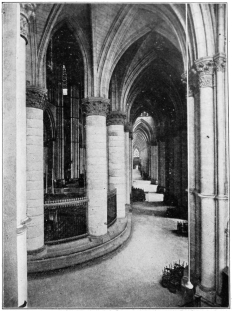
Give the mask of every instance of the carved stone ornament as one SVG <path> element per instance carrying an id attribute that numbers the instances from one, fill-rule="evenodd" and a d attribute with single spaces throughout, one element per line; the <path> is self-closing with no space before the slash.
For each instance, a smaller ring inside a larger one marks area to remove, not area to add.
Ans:
<path id="1" fill-rule="evenodd" d="M 90 97 L 85 99 L 84 98 L 83 102 L 85 110 L 86 116 L 98 115 L 105 116 L 106 116 L 109 110 L 109 99 L 93 97 Z"/>
<path id="2" fill-rule="evenodd" d="M 46 106 L 47 102 L 47 99 L 46 90 L 42 89 L 42 88 L 30 86 L 26 88 L 26 106 L 29 107 L 40 109 L 44 110 Z"/>
<path id="3" fill-rule="evenodd" d="M 107 115 L 107 126 L 112 125 L 123 125 L 125 124 L 126 114 L 120 111 L 111 111 L 113 112 L 109 112 L 111 113 Z"/>
<path id="4" fill-rule="evenodd" d="M 197 72 L 199 77 L 198 84 L 200 88 L 209 87 L 213 87 L 213 76 L 215 65 L 214 67 L 214 62 L 212 58 L 201 58 L 195 62 L 195 68 Z"/>
<path id="5" fill-rule="evenodd" d="M 217 71 L 225 72 L 226 66 L 226 55 L 224 54 L 219 54 L 215 55 L 214 60 L 216 72 Z"/>
<path id="6" fill-rule="evenodd" d="M 128 122 L 126 123 L 125 123 L 124 127 L 124 131 L 126 132 L 130 132 L 129 133 L 133 131 L 133 127 L 131 123 L 132 122 Z"/>
<path id="7" fill-rule="evenodd" d="M 194 95 L 198 90 L 198 78 L 196 70 L 193 68 L 191 68 L 189 72 L 188 81 L 188 97 L 190 97 L 194 96 Z"/>
<path id="8" fill-rule="evenodd" d="M 183 84 L 187 84 L 187 72 L 184 72 L 181 76 L 181 81 Z"/>
<path id="9" fill-rule="evenodd" d="M 187 72 L 189 73 L 185 72 L 181 75 L 181 82 L 187 87 L 186 91 L 186 95 L 189 97 L 195 96 L 194 95 L 194 93 L 196 93 L 198 89 L 197 86 L 197 77 L 196 70 L 192 69 L 191 69 Z M 187 76 L 188 74 L 188 78 L 187 80 Z"/>
<path id="10" fill-rule="evenodd" d="M 36 4 L 28 3 L 21 3 L 20 6 L 20 34 L 25 40 L 27 45 L 28 41 L 28 26 L 29 20 L 32 15 L 33 17 L 35 13 Z"/>

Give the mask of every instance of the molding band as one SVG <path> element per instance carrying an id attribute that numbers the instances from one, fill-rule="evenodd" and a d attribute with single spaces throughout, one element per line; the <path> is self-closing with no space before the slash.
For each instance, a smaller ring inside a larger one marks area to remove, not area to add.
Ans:
<path id="1" fill-rule="evenodd" d="M 205 292 L 215 292 L 215 287 L 208 288 L 204 286 L 201 284 L 198 285 L 201 290 Z"/>
<path id="2" fill-rule="evenodd" d="M 202 193 L 195 191 L 195 193 L 198 197 L 202 198 L 215 199 L 216 195 L 214 194 L 208 194 Z"/>
<path id="3" fill-rule="evenodd" d="M 86 116 L 98 115 L 105 116 L 106 116 L 109 110 L 109 106 L 110 102 L 109 99 L 97 97 L 89 97 L 84 99 L 83 98 L 82 102 L 84 105 Z"/>
<path id="4" fill-rule="evenodd" d="M 21 235 L 22 234 L 27 230 L 27 226 L 23 224 L 21 224 L 17 227 L 16 231 L 17 235 Z"/>
<path id="5" fill-rule="evenodd" d="M 32 86 L 28 86 L 26 89 L 26 106 L 28 107 L 40 109 L 44 110 L 46 106 L 47 100 L 47 94 L 46 96 L 47 91 L 44 89 L 38 87 Z"/>
<path id="6" fill-rule="evenodd" d="M 214 198 L 217 200 L 226 200 L 224 201 L 228 200 L 228 196 L 224 195 L 218 195 Z"/>
<path id="7" fill-rule="evenodd" d="M 40 253 L 45 251 L 47 247 L 46 246 L 45 244 L 44 246 L 40 248 L 35 250 L 30 250 L 32 251 L 28 250 L 27 253 L 29 255 L 36 255 Z"/>

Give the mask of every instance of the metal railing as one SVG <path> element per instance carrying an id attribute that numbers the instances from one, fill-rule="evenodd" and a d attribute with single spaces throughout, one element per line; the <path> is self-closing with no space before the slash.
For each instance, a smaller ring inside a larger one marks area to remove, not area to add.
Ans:
<path id="1" fill-rule="evenodd" d="M 62 200 L 50 201 L 45 202 L 44 207 L 44 225 L 45 235 L 44 239 L 46 244 L 52 244 L 65 242 L 86 236 L 88 233 L 87 217 L 88 199 L 85 197 L 81 198 L 69 199 Z"/>
<path id="2" fill-rule="evenodd" d="M 113 225 L 117 218 L 117 193 L 116 189 L 112 190 L 113 191 L 108 192 L 107 203 L 107 227 L 111 227 L 109 226 Z"/>

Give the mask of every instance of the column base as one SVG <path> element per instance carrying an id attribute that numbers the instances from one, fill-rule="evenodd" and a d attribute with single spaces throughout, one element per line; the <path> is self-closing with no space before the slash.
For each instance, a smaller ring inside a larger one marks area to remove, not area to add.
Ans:
<path id="1" fill-rule="evenodd" d="M 100 236 L 89 235 L 88 237 L 89 241 L 95 241 L 99 243 L 105 243 L 109 241 L 110 239 L 110 237 L 108 233 L 105 234 Z"/>
<path id="2" fill-rule="evenodd" d="M 125 204 L 126 214 L 129 214 L 127 213 L 132 212 L 132 208 L 131 204 Z"/>
<path id="3" fill-rule="evenodd" d="M 216 304 L 216 291 L 212 289 L 208 289 L 202 286 L 203 285 L 198 285 L 196 288 L 196 294 L 202 297 L 202 301 L 209 305 L 210 306 L 215 306 Z"/>
<path id="4" fill-rule="evenodd" d="M 29 251 L 28 249 L 27 254 L 29 258 L 29 259 L 38 258 L 40 258 L 46 255 L 47 253 L 47 247 L 45 244 L 44 246 L 38 249 Z"/>

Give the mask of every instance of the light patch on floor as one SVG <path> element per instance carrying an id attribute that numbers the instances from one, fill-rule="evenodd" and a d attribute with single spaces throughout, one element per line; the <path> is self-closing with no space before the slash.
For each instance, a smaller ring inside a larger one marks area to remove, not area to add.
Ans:
<path id="1" fill-rule="evenodd" d="M 169 264 L 173 261 L 187 261 L 188 249 L 188 241 L 186 237 L 181 237 L 176 234 L 176 220 L 160 217 L 146 215 L 136 214 L 132 216 L 133 222 L 132 236 L 126 244 L 115 253 L 108 255 L 105 260 L 101 259 L 94 262 L 88 266 L 65 269 L 45 275 L 29 276 L 28 287 L 28 295 L 29 307 L 42 308 L 143 308 L 176 307 L 181 303 L 182 299 L 180 294 L 172 294 L 165 288 L 160 285 L 162 270 L 165 264 Z"/>

